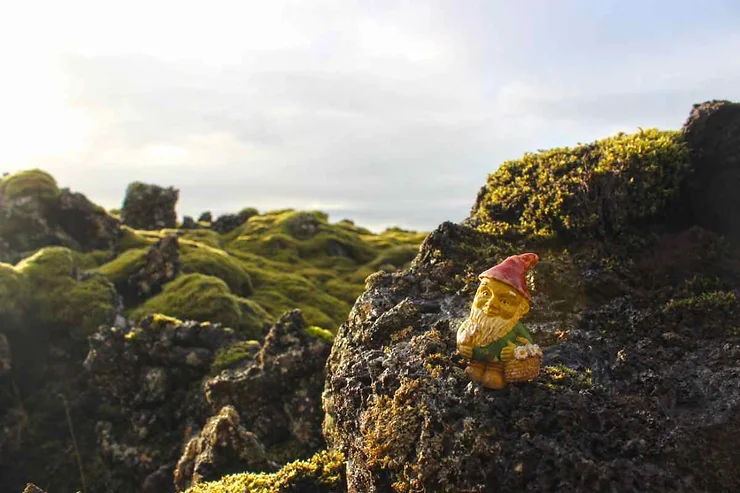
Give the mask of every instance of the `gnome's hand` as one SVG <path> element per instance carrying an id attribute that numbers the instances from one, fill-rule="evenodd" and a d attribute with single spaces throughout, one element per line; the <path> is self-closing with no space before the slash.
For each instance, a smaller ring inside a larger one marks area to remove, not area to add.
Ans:
<path id="1" fill-rule="evenodd" d="M 471 346 L 462 344 L 458 344 L 457 347 L 459 353 L 464 357 L 468 359 L 472 359 L 473 347 Z"/>
<path id="2" fill-rule="evenodd" d="M 506 362 L 512 360 L 514 357 L 514 352 L 517 345 L 510 341 L 509 341 L 507 345 L 501 350 L 501 361 Z"/>

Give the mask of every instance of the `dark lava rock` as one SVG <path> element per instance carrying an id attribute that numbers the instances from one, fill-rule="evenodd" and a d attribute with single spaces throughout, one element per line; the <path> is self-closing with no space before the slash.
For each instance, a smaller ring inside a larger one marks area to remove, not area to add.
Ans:
<path id="1" fill-rule="evenodd" d="M 251 217 L 258 214 L 258 210 L 251 209 L 245 209 L 237 214 L 228 214 L 219 216 L 211 225 L 211 229 L 221 234 L 229 233 L 246 222 Z"/>
<path id="2" fill-rule="evenodd" d="M 198 222 L 202 222 L 211 223 L 213 220 L 212 214 L 210 211 L 206 211 L 199 216 L 198 221 Z"/>
<path id="3" fill-rule="evenodd" d="M 176 236 L 170 235 L 159 240 L 149 249 L 141 266 L 129 276 L 118 281 L 116 287 L 123 297 L 127 306 L 132 306 L 160 292 L 164 284 L 174 279 L 178 274 L 180 269 L 178 240 Z"/>
<path id="4" fill-rule="evenodd" d="M 196 229 L 198 226 L 194 219 L 190 216 L 183 216 L 183 221 L 180 227 L 180 229 Z"/>
<path id="5" fill-rule="evenodd" d="M 121 216 L 123 223 L 135 229 L 154 230 L 165 228 L 176 228 L 177 220 L 175 209 L 180 192 L 172 187 L 165 188 L 155 185 L 146 184 L 139 182 L 134 182 L 128 186 L 121 211 Z"/>
<path id="6" fill-rule="evenodd" d="M 727 101 L 712 101 L 695 105 L 682 130 L 691 149 L 694 168 L 694 175 L 689 185 L 691 207 L 696 222 L 709 229 L 726 235 L 734 241 L 740 240 L 740 197 L 737 192 L 740 187 L 740 104 Z"/>
<path id="7" fill-rule="evenodd" d="M 643 292 L 633 267 L 614 271 L 622 288 L 583 297 L 575 306 L 552 303 L 564 296 L 562 286 L 550 283 L 535 291 L 532 311 L 524 320 L 545 350 L 542 375 L 532 383 L 511 386 L 502 391 L 490 391 L 468 380 L 455 348 L 455 330 L 467 314 L 478 282 L 475 274 L 513 254 L 525 251 L 524 245 L 511 245 L 462 225 L 444 224 L 429 236 L 409 272 L 371 276 L 367 291 L 360 297 L 337 336 L 327 366 L 324 434 L 329 445 L 346 453 L 348 491 L 736 491 L 740 486 L 740 458 L 734 447 L 740 436 L 740 338 L 733 328 L 740 324 L 737 303 L 720 296 L 720 310 L 707 324 L 720 326 L 714 334 L 699 328 L 697 319 L 683 319 L 683 329 L 656 296 L 661 290 Z M 565 263 L 584 271 L 601 265 L 601 260 L 542 251 L 543 261 L 552 264 Z M 662 334 L 674 327 L 686 334 L 673 336 Z M 687 272 L 689 280 L 702 272 Z M 710 313 L 704 305 L 698 313 Z"/>
<path id="8" fill-rule="evenodd" d="M 238 340 L 238 336 L 232 331 L 210 323 L 182 322 L 162 316 L 154 316 L 143 319 L 139 326 L 129 331 L 113 328 L 103 329 L 89 338 L 90 349 L 84 364 L 89 376 L 90 385 L 103 401 L 94 416 L 99 446 L 110 470 L 110 491 L 141 491 L 145 481 L 154 482 L 160 468 L 165 467 L 172 486 L 172 473 L 181 453 L 182 441 L 206 419 L 208 412 L 199 392 L 199 382 L 208 373 L 216 352 L 220 348 Z"/>
<path id="9" fill-rule="evenodd" d="M 84 195 L 65 189 L 58 189 L 54 178 L 41 170 L 30 170 L 7 176 L 0 185 L 0 258 L 12 261 L 18 260 L 23 253 L 47 246 L 63 246 L 82 251 L 88 251 L 96 249 L 113 249 L 121 236 L 120 223 L 103 209 L 89 201 Z"/>
<path id="10" fill-rule="evenodd" d="M 278 469 L 277 465 L 268 459 L 264 447 L 253 433 L 246 430 L 240 423 L 240 416 L 232 406 L 225 406 L 216 415 L 210 418 L 199 435 L 188 442 L 174 472 L 174 480 L 176 491 L 184 491 L 194 483 L 218 479 L 226 474 L 248 471 L 273 471 Z"/>
<path id="11" fill-rule="evenodd" d="M 58 226 L 77 242 L 79 249 L 84 251 L 97 250 L 113 250 L 122 234 L 119 220 L 110 215 L 101 207 L 94 204 L 81 194 L 72 192 L 67 189 L 62 189 L 52 214 L 54 223 Z M 71 249 L 76 247 L 72 244 Z"/>
<path id="12" fill-rule="evenodd" d="M 216 410 L 228 405 L 233 406 L 239 413 L 245 428 L 255 433 L 266 446 L 271 459 L 280 463 L 310 456 L 324 446 L 321 434 L 322 411 L 321 406 L 321 394 L 323 387 L 325 362 L 331 345 L 323 339 L 310 335 L 300 312 L 295 310 L 285 314 L 269 331 L 256 358 L 246 360 L 239 368 L 223 371 L 217 376 L 206 381 L 204 387 L 209 404 Z"/>

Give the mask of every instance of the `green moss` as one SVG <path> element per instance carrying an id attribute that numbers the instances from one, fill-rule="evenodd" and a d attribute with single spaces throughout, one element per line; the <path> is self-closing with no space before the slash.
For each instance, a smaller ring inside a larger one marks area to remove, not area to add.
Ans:
<path id="1" fill-rule="evenodd" d="M 331 343 L 334 341 L 334 337 L 333 333 L 320 327 L 316 326 L 310 326 L 304 329 L 309 336 L 323 340 L 326 342 Z"/>
<path id="2" fill-rule="evenodd" d="M 364 276 L 359 282 L 351 282 L 340 279 L 332 279 L 325 283 L 325 288 L 327 293 L 334 297 L 343 301 L 350 306 L 354 305 L 356 300 L 364 290 L 364 279 L 368 276 Z"/>
<path id="3" fill-rule="evenodd" d="M 55 180 L 50 174 L 38 169 L 34 169 L 18 172 L 10 175 L 4 178 L 0 181 L 0 194 L 12 199 L 27 196 L 34 196 L 46 200 L 56 198 L 59 194 L 59 189 Z"/>
<path id="4" fill-rule="evenodd" d="M 404 244 L 390 247 L 380 253 L 370 265 L 379 269 L 381 266 L 390 265 L 394 267 L 394 270 L 403 268 L 405 266 L 413 260 L 419 251 L 419 244 L 406 245 Z"/>
<path id="5" fill-rule="evenodd" d="M 1 320 L 0 329 L 5 330 L 17 330 L 22 328 L 22 322 L 26 313 L 29 301 L 29 287 L 27 279 L 12 266 L 8 264 L 0 263 L 0 322 Z"/>
<path id="6" fill-rule="evenodd" d="M 147 248 L 127 250 L 123 253 L 111 261 L 97 268 L 96 271 L 104 276 L 112 282 L 117 285 L 127 279 L 134 273 L 144 266 L 146 262 Z"/>
<path id="7" fill-rule="evenodd" d="M 257 473 L 245 473 L 226 476 L 218 481 L 197 484 L 191 487 L 186 493 L 298 493 L 306 492 L 319 493 L 338 493 L 345 490 L 345 467 L 343 455 L 339 452 L 321 451 L 306 461 L 296 461 L 286 465 L 279 471 L 273 474 Z"/>
<path id="8" fill-rule="evenodd" d="M 678 194 L 680 184 L 689 169 L 689 151 L 678 132 L 663 132 L 652 129 L 629 135 L 623 134 L 573 148 L 560 148 L 538 153 L 528 153 L 520 160 L 506 162 L 488 178 L 486 189 L 480 196 L 474 216 L 481 220 L 481 229 L 496 234 L 510 234 L 549 238 L 558 237 L 602 237 L 613 236 L 662 212 Z"/>
<path id="9" fill-rule="evenodd" d="M 75 255 L 71 250 L 61 247 L 52 247 L 43 249 L 19 263 L 16 269 L 28 279 L 30 292 L 30 315 L 36 324 L 48 328 L 68 332 L 74 336 L 83 337 L 91 333 L 101 325 L 112 323 L 115 312 L 116 293 L 111 283 L 102 276 L 92 276 L 82 280 L 77 280 L 80 270 L 75 260 Z"/>
<path id="10" fill-rule="evenodd" d="M 260 349 L 259 341 L 253 340 L 247 341 L 239 341 L 225 348 L 220 349 L 216 354 L 211 369 L 213 373 L 217 373 L 224 369 L 228 368 L 243 360 L 254 357 Z"/>
<path id="11" fill-rule="evenodd" d="M 154 238 L 144 236 L 141 232 L 124 225 L 121 228 L 122 232 L 122 236 L 119 242 L 119 249 L 123 251 L 142 248 L 153 245 L 157 240 Z"/>
<path id="12" fill-rule="evenodd" d="M 222 240 L 220 235 L 215 231 L 208 229 L 193 229 L 189 230 L 179 230 L 180 239 L 207 245 L 214 248 L 222 248 Z"/>
<path id="13" fill-rule="evenodd" d="M 182 273 L 197 273 L 215 276 L 226 282 L 232 292 L 241 296 L 249 296 L 253 290 L 251 279 L 240 262 L 223 251 L 209 248 L 187 246 L 180 249 L 184 252 L 180 254 L 180 265 Z"/>
<path id="14" fill-rule="evenodd" d="M 253 301 L 241 298 L 232 294 L 224 281 L 215 277 L 206 275 L 193 273 L 182 275 L 173 281 L 165 285 L 161 293 L 147 300 L 138 308 L 132 311 L 131 316 L 136 319 L 151 314 L 164 314 L 182 319 L 193 320 L 204 322 L 208 321 L 217 323 L 252 334 L 259 333 L 266 319 L 267 315 L 258 304 Z"/>

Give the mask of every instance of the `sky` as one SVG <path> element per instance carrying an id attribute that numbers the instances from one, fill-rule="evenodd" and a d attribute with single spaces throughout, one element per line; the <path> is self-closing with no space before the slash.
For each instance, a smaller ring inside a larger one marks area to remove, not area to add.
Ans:
<path id="1" fill-rule="evenodd" d="M 60 183 L 109 208 L 120 207 L 127 184 L 135 180 L 179 188 L 178 214 L 196 216 L 207 209 L 217 215 L 250 206 L 262 211 L 287 208 L 324 210 L 334 222 L 346 218 L 377 231 L 392 226 L 429 231 L 445 220 L 460 221 L 468 215 L 478 190 L 502 162 L 539 149 L 571 145 L 641 128 L 679 129 L 695 103 L 713 99 L 740 100 L 740 1 L 523 0 L 371 1 L 332 0 L 282 1 L 47 1 L 0 2 L 0 173 L 39 167 L 52 173 Z"/>

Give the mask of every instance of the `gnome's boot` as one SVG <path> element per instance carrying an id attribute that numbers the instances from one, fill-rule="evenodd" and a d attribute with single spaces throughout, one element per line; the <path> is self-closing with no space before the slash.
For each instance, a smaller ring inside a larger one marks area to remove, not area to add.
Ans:
<path id="1" fill-rule="evenodd" d="M 490 362 L 472 361 L 466 369 L 466 372 L 472 380 L 480 383 L 486 387 L 492 389 L 502 389 L 506 386 L 506 382 L 504 376 L 503 366 L 499 363 Z"/>

